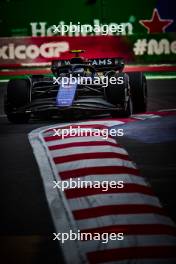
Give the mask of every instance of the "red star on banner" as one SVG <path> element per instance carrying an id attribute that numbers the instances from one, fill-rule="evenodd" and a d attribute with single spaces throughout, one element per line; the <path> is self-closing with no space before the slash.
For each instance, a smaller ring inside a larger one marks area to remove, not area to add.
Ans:
<path id="1" fill-rule="evenodd" d="M 161 19 L 161 18 L 159 14 L 157 9 L 154 9 L 153 11 L 152 18 L 149 20 L 140 20 L 139 23 L 143 25 L 146 29 L 147 27 L 148 33 L 156 33 L 165 32 L 165 30 L 169 25 L 173 23 L 173 20 L 171 19 Z"/>

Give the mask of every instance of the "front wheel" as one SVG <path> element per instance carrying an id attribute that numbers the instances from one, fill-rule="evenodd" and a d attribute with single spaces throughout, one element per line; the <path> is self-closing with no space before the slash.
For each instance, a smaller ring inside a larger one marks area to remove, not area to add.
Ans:
<path id="1" fill-rule="evenodd" d="M 128 73 L 129 79 L 130 89 L 133 103 L 134 111 L 134 113 L 137 113 L 146 112 L 147 108 L 147 83 L 146 78 L 142 72 L 130 72 Z"/>
<path id="2" fill-rule="evenodd" d="M 30 118 L 30 113 L 15 113 L 13 110 L 13 106 L 9 103 L 7 99 L 5 99 L 4 106 L 4 108 L 8 121 L 15 124 L 21 124 L 28 123 L 28 122 Z"/>
<path id="3" fill-rule="evenodd" d="M 8 82 L 7 89 L 7 93 L 5 97 L 4 108 L 6 114 L 9 121 L 16 124 L 24 123 L 28 122 L 30 118 L 30 114 L 29 113 L 25 113 L 24 109 L 23 112 L 19 111 L 21 107 L 25 107 L 26 105 L 30 103 L 31 97 L 31 87 L 30 80 L 28 79 L 13 79 Z"/>

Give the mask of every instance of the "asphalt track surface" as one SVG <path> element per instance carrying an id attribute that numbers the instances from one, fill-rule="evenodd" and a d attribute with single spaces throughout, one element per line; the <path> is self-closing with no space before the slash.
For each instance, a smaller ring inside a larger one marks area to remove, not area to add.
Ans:
<path id="1" fill-rule="evenodd" d="M 8 122 L 5 116 L 2 115 L 2 95 L 5 89 L 6 84 L 0 83 L 0 180 L 0 205 L 0 246 L 1 250 L 0 260 L 6 260 L 0 263 L 58 263 L 62 263 L 61 253 L 58 249 L 58 244 L 52 240 L 52 233 L 55 232 L 47 204 L 39 171 L 28 140 L 27 134 L 34 129 L 50 124 L 50 122 L 32 121 L 26 125 L 13 125 Z M 176 222 L 176 189 L 176 140 L 148 144 L 135 138 L 124 137 L 119 140 L 140 169 L 142 174 L 147 177 L 157 195 L 166 209 L 170 217 Z M 149 98 L 148 111 L 156 111 L 162 109 L 169 109 L 176 108 L 176 80 L 148 80 L 149 94 Z M 143 132 L 146 128 L 141 126 L 139 122 L 136 125 L 136 130 Z M 165 131 L 166 124 L 158 129 Z M 135 131 L 135 124 L 133 124 L 133 131 Z"/>

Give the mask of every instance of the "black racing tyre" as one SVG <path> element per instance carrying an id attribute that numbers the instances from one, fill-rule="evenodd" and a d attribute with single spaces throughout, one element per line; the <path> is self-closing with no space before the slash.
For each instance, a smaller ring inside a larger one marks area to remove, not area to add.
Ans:
<path id="1" fill-rule="evenodd" d="M 17 109 L 26 105 L 26 104 L 30 103 L 31 97 L 31 93 L 30 80 L 26 79 L 13 79 L 15 80 L 10 80 L 7 86 L 7 93 L 5 99 L 4 108 L 5 106 L 5 112 L 9 121 L 13 123 L 26 123 L 29 121 L 30 115 L 29 113 L 22 112 L 14 112 L 19 110 Z"/>
<path id="2" fill-rule="evenodd" d="M 123 105 L 126 99 L 126 96 L 128 92 L 129 86 L 129 82 L 127 74 L 123 73 L 116 73 L 115 72 L 114 77 L 119 78 L 119 77 L 124 79 L 122 84 L 113 84 L 109 82 L 108 86 L 106 87 L 105 88 L 105 96 L 107 101 L 114 105 L 118 105 L 119 104 Z M 112 75 L 109 77 L 113 77 Z"/>
<path id="3" fill-rule="evenodd" d="M 24 106 L 30 102 L 31 91 L 30 90 L 30 83 L 29 79 L 13 79 L 9 81 L 7 87 L 7 99 L 8 103 L 10 103 L 13 107 L 17 107 Z"/>
<path id="4" fill-rule="evenodd" d="M 133 105 L 133 109 L 134 113 L 146 112 L 147 108 L 147 83 L 146 78 L 142 72 L 129 72 L 128 74 L 129 78 L 130 88 L 132 99 Z"/>

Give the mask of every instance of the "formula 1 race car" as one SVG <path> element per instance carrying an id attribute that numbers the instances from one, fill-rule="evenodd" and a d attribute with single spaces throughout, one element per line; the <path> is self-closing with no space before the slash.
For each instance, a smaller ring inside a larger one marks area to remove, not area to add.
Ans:
<path id="1" fill-rule="evenodd" d="M 8 82 L 5 103 L 5 112 L 9 121 L 15 123 L 24 123 L 28 122 L 31 116 L 35 117 L 52 117 L 61 116 L 64 118 L 74 116 L 85 113 L 89 114 L 95 114 L 110 113 L 112 117 L 127 117 L 134 113 L 145 112 L 147 105 L 147 83 L 144 74 L 140 72 L 132 72 L 128 73 L 122 72 L 124 67 L 124 62 L 122 58 L 99 58 L 86 60 L 78 55 L 83 51 L 71 51 L 77 55 L 69 60 L 57 60 L 52 62 L 51 69 L 53 76 L 49 77 L 41 75 L 33 75 L 23 79 L 13 79 Z M 63 80 L 68 82 L 64 84 Z"/>

